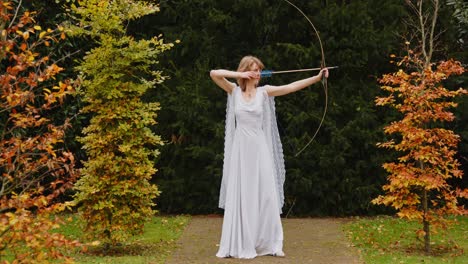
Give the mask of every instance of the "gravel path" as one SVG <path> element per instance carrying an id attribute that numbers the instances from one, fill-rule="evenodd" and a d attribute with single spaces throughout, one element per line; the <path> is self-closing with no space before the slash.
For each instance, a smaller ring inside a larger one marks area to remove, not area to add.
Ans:
<path id="1" fill-rule="evenodd" d="M 222 224 L 222 217 L 202 217 L 194 216 L 181 237 L 178 242 L 178 247 L 166 263 L 171 264 L 196 263 L 266 263 L 270 264 L 281 263 L 300 263 L 329 264 L 358 264 L 362 263 L 356 250 L 350 246 L 341 227 L 347 220 L 331 218 L 310 218 L 282 219 L 285 239 L 283 249 L 287 257 L 261 256 L 251 260 L 227 259 L 220 259 L 215 256 L 218 246 Z"/>

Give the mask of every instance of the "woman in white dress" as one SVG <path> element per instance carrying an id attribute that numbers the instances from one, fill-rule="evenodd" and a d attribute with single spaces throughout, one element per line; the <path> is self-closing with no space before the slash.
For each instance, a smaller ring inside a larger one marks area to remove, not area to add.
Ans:
<path id="1" fill-rule="evenodd" d="M 224 163 L 219 206 L 225 208 L 220 246 L 216 257 L 252 258 L 263 255 L 284 256 L 283 248 L 283 233 L 280 216 L 284 200 L 283 187 L 285 170 L 281 144 L 276 124 L 274 97 L 288 94 L 302 89 L 320 81 L 323 76 L 328 77 L 328 69 L 323 69 L 315 76 L 285 85 L 278 86 L 266 85 L 258 88 L 261 70 L 265 67 L 258 58 L 251 56 L 246 56 L 240 61 L 238 71 L 232 71 L 220 69 L 211 71 L 210 75 L 213 81 L 228 94 Z M 237 83 L 230 82 L 227 78 L 237 79 Z"/>

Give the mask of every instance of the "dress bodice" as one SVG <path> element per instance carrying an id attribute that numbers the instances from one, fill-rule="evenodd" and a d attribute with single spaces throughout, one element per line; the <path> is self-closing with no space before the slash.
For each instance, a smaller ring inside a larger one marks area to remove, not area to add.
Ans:
<path id="1" fill-rule="evenodd" d="M 256 130 L 262 130 L 263 110 L 263 103 L 264 95 L 261 88 L 257 88 L 256 91 L 255 96 L 248 101 L 243 97 L 240 87 L 236 87 L 235 96 L 235 108 L 236 128 L 241 129 L 246 132 L 253 132 Z"/>

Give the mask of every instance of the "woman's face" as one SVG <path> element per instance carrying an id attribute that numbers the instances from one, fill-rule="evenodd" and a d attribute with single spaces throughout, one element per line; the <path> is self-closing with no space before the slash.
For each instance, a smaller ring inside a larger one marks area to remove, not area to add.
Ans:
<path id="1" fill-rule="evenodd" d="M 249 70 L 252 71 L 256 72 L 257 74 L 255 79 L 251 79 L 250 81 L 254 81 L 255 85 L 257 85 L 259 83 L 261 74 L 260 76 L 261 71 L 259 66 L 255 63 L 254 63 L 250 66 Z"/>

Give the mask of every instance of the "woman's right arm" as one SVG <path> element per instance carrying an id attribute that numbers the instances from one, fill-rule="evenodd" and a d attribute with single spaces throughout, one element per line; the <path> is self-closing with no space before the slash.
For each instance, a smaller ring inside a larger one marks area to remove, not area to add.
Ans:
<path id="1" fill-rule="evenodd" d="M 210 72 L 210 76 L 215 83 L 221 88 L 230 94 L 236 85 L 225 78 L 236 78 L 238 77 L 238 73 L 236 72 L 220 69 L 216 70 L 211 70 Z"/>
<path id="2" fill-rule="evenodd" d="M 236 86 L 236 84 L 229 81 L 225 78 L 231 78 L 235 79 L 240 78 L 250 79 L 255 78 L 257 77 L 258 73 L 252 71 L 242 72 L 232 71 L 221 69 L 217 69 L 219 70 L 211 70 L 210 72 L 210 76 L 215 83 L 221 88 L 230 94 L 232 93 L 232 91 Z"/>

